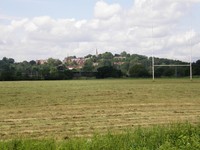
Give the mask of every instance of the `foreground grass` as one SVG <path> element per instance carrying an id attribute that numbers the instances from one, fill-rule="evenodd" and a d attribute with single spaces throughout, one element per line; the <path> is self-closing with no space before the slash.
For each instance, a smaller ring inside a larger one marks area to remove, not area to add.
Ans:
<path id="1" fill-rule="evenodd" d="M 130 130 L 119 134 L 108 133 L 105 135 L 96 135 L 89 139 L 84 138 L 80 138 L 62 141 L 46 140 L 15 140 L 3 142 L 0 142 L 0 149 L 3 150 L 32 150 L 30 149 L 39 150 L 97 150 L 196 150 L 200 149 L 200 124 L 196 125 L 192 125 L 188 123 L 183 124 L 174 124 L 166 126 L 157 126 L 146 128 L 142 128 L 140 127 L 134 130 Z"/>

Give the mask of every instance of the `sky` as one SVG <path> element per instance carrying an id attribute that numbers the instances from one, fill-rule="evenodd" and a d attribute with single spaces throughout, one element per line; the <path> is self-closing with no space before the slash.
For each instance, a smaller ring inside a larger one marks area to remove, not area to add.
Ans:
<path id="1" fill-rule="evenodd" d="M 62 60 L 68 56 L 75 56 L 80 57 L 95 53 L 97 48 L 99 53 L 110 52 L 114 54 L 118 54 L 125 51 L 131 54 L 136 54 L 181 60 L 186 61 L 190 61 L 190 55 L 193 61 L 200 59 L 200 0 L 0 0 L 0 60 L 4 57 L 12 58 L 16 61 L 46 59 L 51 57 Z"/>

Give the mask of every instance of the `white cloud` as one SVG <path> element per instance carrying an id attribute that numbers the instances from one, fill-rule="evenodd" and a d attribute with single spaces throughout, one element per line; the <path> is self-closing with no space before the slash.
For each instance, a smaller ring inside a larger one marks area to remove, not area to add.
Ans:
<path id="1" fill-rule="evenodd" d="M 113 16 L 114 15 L 118 14 L 118 12 L 119 14 L 121 10 L 121 6 L 118 4 L 112 4 L 110 5 L 103 1 L 98 1 L 96 4 L 95 9 L 95 13 L 94 11 L 95 17 L 102 19 L 107 19 Z"/>
<path id="2" fill-rule="evenodd" d="M 38 28 L 39 27 L 32 22 L 29 23 L 28 22 L 25 26 L 25 30 L 28 32 L 33 32 L 37 30 Z"/>
<path id="3" fill-rule="evenodd" d="M 192 40 L 192 48 L 195 56 L 200 56 L 200 52 L 198 50 L 200 46 L 199 30 L 195 29 L 190 29 L 181 24 L 181 20 L 188 14 L 193 5 L 200 4 L 200 0 L 153 0 L 153 4 L 151 0 L 135 0 L 133 6 L 128 10 L 123 9 L 119 4 L 109 4 L 104 1 L 97 2 L 94 9 L 94 18 L 87 20 L 63 19 L 55 19 L 48 16 L 41 16 L 33 18 L 14 19 L 8 24 L 0 23 L 0 56 L 12 57 L 19 61 L 26 60 L 53 57 L 62 59 L 68 55 L 72 55 L 83 56 L 89 53 L 95 54 L 95 49 L 98 48 L 100 52 L 109 51 L 114 53 L 118 53 L 125 50 L 131 53 L 136 53 L 150 56 L 153 49 L 156 56 L 165 57 L 170 57 L 173 55 L 177 55 L 177 57 L 182 59 L 189 54 L 188 42 Z"/>

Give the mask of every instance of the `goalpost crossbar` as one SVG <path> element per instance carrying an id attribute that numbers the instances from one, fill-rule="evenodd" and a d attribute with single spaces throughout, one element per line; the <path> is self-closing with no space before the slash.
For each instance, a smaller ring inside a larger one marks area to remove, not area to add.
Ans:
<path id="1" fill-rule="evenodd" d="M 156 67 L 160 67 L 158 66 L 164 67 L 168 67 L 166 66 L 173 67 L 181 67 L 188 66 L 189 68 L 190 64 L 184 65 L 180 65 L 170 64 L 168 65 L 153 65 Z"/>
<path id="2" fill-rule="evenodd" d="M 154 58 L 153 56 L 152 62 L 153 66 L 152 64 L 152 78 L 154 82 L 155 78 L 155 67 L 190 67 L 190 80 L 192 80 L 192 64 L 190 61 L 190 64 L 185 64 L 181 65 L 183 64 L 179 64 L 175 65 L 177 64 L 162 65 L 155 65 L 154 62 Z"/>

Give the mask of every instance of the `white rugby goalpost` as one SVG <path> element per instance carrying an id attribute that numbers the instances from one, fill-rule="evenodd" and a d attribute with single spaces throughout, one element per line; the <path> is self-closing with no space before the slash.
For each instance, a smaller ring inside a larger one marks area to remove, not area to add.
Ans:
<path id="1" fill-rule="evenodd" d="M 190 55 L 187 57 L 190 57 L 190 61 L 186 64 L 177 64 L 161 65 L 155 64 L 155 60 L 154 57 L 155 59 L 154 52 L 154 43 L 153 39 L 155 38 L 153 38 L 154 32 L 154 26 L 152 21 L 152 38 L 151 36 L 152 40 L 152 80 L 155 81 L 155 67 L 189 67 L 190 69 L 190 76 L 189 74 L 191 82 L 193 78 L 192 73 L 192 39 L 190 39 L 190 45 L 189 43 L 190 47 Z M 151 7 L 153 13 L 153 0 L 151 0 L 151 5 L 152 5 Z"/>
<path id="2" fill-rule="evenodd" d="M 152 56 L 152 80 L 155 81 L 155 67 L 190 67 L 190 79 L 191 81 L 193 77 L 192 76 L 192 62 L 190 61 L 191 62 L 185 65 L 177 64 L 162 65 L 156 65 L 154 61 L 154 56 Z"/>

